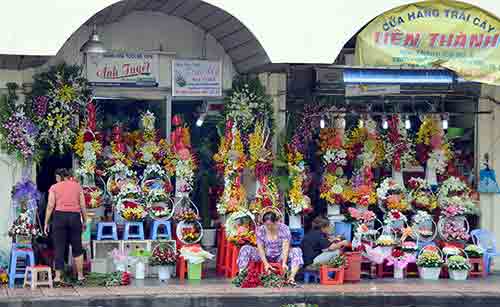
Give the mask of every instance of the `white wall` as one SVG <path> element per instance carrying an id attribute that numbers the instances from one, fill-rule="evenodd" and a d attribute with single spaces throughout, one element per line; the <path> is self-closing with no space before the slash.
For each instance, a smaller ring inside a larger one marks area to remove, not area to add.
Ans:
<path id="1" fill-rule="evenodd" d="M 203 56 L 204 35 L 203 30 L 183 19 L 161 13 L 146 11 L 135 11 L 116 22 L 97 29 L 102 41 L 108 50 L 131 51 L 158 51 L 161 47 L 162 51 L 175 53 L 176 58 L 199 58 Z M 63 60 L 69 63 L 76 63 L 81 64 L 83 60 L 80 50 L 81 46 L 88 40 L 90 28 L 81 26 L 71 37 L 60 50 L 55 58 L 51 60 L 49 64 L 53 64 L 57 61 Z M 223 60 L 223 67 L 224 89 L 230 88 L 232 79 L 235 73 L 231 58 L 225 52 L 223 48 L 212 36 L 208 35 L 206 39 L 206 59 Z M 170 63 L 165 63 L 170 57 L 162 57 L 160 75 L 160 86 L 170 87 L 171 70 Z"/>

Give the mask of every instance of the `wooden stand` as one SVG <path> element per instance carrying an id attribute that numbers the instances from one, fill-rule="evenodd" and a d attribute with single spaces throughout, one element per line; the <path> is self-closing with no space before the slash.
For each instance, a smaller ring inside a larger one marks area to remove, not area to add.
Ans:
<path id="1" fill-rule="evenodd" d="M 32 288 L 30 289 L 35 289 L 40 286 L 47 286 L 53 289 L 52 271 L 49 266 L 33 266 L 31 267 L 27 267 L 25 274 L 24 282 L 23 286 L 25 287 L 28 286 Z M 41 277 L 41 279 L 38 278 Z"/>

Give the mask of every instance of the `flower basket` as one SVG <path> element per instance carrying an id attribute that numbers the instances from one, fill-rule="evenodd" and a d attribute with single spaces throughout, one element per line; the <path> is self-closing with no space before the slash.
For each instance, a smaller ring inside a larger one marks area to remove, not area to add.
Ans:
<path id="1" fill-rule="evenodd" d="M 120 214 L 123 219 L 130 222 L 142 222 L 147 215 L 147 213 L 143 206 L 136 200 L 134 199 L 125 199 L 120 202 Z"/>
<path id="2" fill-rule="evenodd" d="M 433 267 L 435 268 L 427 267 L 419 267 L 419 274 L 421 279 L 426 280 L 439 280 L 439 278 L 441 271 L 441 267 Z"/>
<path id="3" fill-rule="evenodd" d="M 191 221 L 189 222 L 185 221 L 181 221 L 177 226 L 176 230 L 177 238 L 184 244 L 195 244 L 201 241 L 203 234 L 203 229 L 201 224 L 197 221 Z"/>
<path id="4" fill-rule="evenodd" d="M 152 204 L 148 210 L 148 213 L 150 217 L 154 220 L 161 221 L 166 221 L 172 218 L 174 212 L 173 209 L 173 202 L 170 198 L 164 202 L 157 202 Z"/>
<path id="5" fill-rule="evenodd" d="M 441 239 L 446 242 L 466 242 L 470 237 L 469 233 L 470 227 L 466 217 L 464 216 L 456 216 L 452 217 L 441 217 L 437 225 L 438 231 Z"/>
<path id="6" fill-rule="evenodd" d="M 467 270 L 463 270 L 459 271 L 455 270 L 449 270 L 449 273 L 450 279 L 454 280 L 461 281 L 467 280 L 469 273 L 469 271 Z"/>

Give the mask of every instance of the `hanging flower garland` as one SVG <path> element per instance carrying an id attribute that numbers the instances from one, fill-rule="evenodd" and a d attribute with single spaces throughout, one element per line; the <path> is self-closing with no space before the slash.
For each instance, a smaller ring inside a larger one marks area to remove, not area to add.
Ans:
<path id="1" fill-rule="evenodd" d="M 414 146 L 409 136 L 402 120 L 400 116 L 392 116 L 388 121 L 389 129 L 385 141 L 385 159 L 390 165 L 394 171 L 400 172 L 402 168 L 413 167 L 416 163 Z"/>
<path id="2" fill-rule="evenodd" d="M 86 79 L 82 77 L 82 67 L 63 64 L 52 68 L 47 72 L 34 77 L 33 92 L 34 96 L 33 101 L 33 106 L 35 119 L 40 129 L 39 141 L 43 144 L 47 145 L 49 152 L 63 154 L 72 148 L 78 133 L 79 124 L 78 119 L 84 117 L 85 109 L 91 95 L 91 91 Z"/>
<path id="3" fill-rule="evenodd" d="M 38 141 L 39 129 L 31 119 L 26 114 L 24 105 L 17 105 L 17 98 L 16 91 L 18 87 L 16 83 L 7 83 L 8 94 L 2 97 L 0 101 L 0 140 L 2 149 L 6 151 L 8 155 L 13 155 L 18 159 L 22 161 L 30 160 L 34 158 L 38 160 Z"/>

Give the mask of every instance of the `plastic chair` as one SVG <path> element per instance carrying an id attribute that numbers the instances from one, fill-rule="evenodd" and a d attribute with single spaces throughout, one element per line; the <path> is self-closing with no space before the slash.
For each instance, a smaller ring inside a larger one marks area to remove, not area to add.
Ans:
<path id="1" fill-rule="evenodd" d="M 12 249 L 11 260 L 9 272 L 9 288 L 14 288 L 16 278 L 17 279 L 25 279 L 26 268 L 29 267 L 35 266 L 35 259 L 33 249 L 29 248 L 23 248 L 25 249 L 18 248 L 14 246 Z M 18 267 L 18 260 L 22 260 L 20 259 L 25 259 L 26 267 Z"/>
<path id="2" fill-rule="evenodd" d="M 290 243 L 292 247 L 299 247 L 304 237 L 304 229 L 302 228 L 299 228 L 295 229 L 290 229 L 291 235 L 291 241 Z"/>
<path id="3" fill-rule="evenodd" d="M 484 265 L 487 273 L 489 274 L 491 269 L 492 259 L 496 256 L 500 256 L 500 253 L 497 252 L 496 245 L 496 240 L 491 232 L 483 229 L 475 229 L 470 232 L 472 239 L 473 243 L 481 247 L 484 251 Z"/>
<path id="4" fill-rule="evenodd" d="M 152 225 L 151 238 L 153 240 L 163 239 L 167 240 L 171 240 L 172 238 L 171 222 L 169 221 L 159 221 L 155 220 Z M 164 226 L 164 232 L 159 232 L 161 226 Z"/>
<path id="5" fill-rule="evenodd" d="M 342 236 L 346 239 L 344 240 L 351 241 L 352 239 L 352 225 L 351 223 L 339 222 L 335 222 L 335 235 L 338 236 Z"/>
<path id="6" fill-rule="evenodd" d="M 116 223 L 112 222 L 100 222 L 102 223 L 98 223 L 97 238 L 98 241 L 105 240 L 118 240 L 117 230 L 117 226 Z M 111 228 L 111 234 L 107 235 L 104 234 L 104 230 L 110 228 Z"/>
<path id="7" fill-rule="evenodd" d="M 145 240 L 144 230 L 144 226 L 142 222 L 126 222 L 123 236 L 123 240 L 135 239 L 136 240 Z M 137 231 L 132 231 L 135 229 Z"/>

